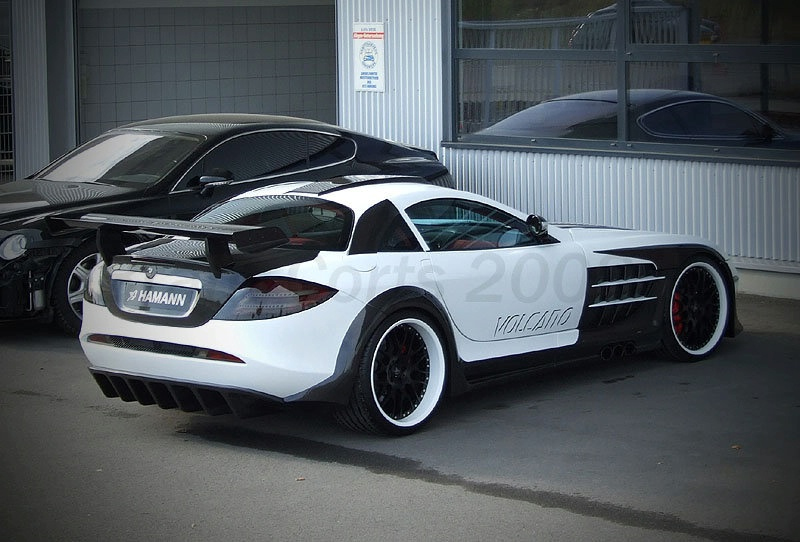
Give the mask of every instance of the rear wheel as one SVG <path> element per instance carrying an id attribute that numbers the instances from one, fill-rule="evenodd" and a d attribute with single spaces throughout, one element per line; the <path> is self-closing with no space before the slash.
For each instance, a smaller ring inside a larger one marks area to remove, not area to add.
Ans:
<path id="1" fill-rule="evenodd" d="M 666 305 L 665 323 L 666 328 L 663 341 L 664 349 L 674 358 L 681 361 L 697 361 L 710 355 L 719 344 L 724 334 L 730 309 L 729 294 L 725 281 L 717 265 L 706 258 L 696 258 L 688 263 L 681 272 L 668 292 L 670 296 Z"/>
<path id="2" fill-rule="evenodd" d="M 372 333 L 362 354 L 358 371 L 358 377 L 348 404 L 336 413 L 337 421 L 350 428 L 367 432 L 394 435 L 410 434 L 427 422 L 438 406 L 442 397 L 446 378 L 446 355 L 440 334 L 426 317 L 413 312 L 404 312 L 391 316 Z"/>
<path id="3" fill-rule="evenodd" d="M 82 319 L 82 308 L 83 296 L 91 269 L 97 264 L 100 258 L 94 241 L 90 241 L 81 245 L 70 253 L 63 261 L 53 283 L 52 300 L 54 311 L 55 322 L 62 330 L 71 335 L 77 335 L 80 330 Z"/>

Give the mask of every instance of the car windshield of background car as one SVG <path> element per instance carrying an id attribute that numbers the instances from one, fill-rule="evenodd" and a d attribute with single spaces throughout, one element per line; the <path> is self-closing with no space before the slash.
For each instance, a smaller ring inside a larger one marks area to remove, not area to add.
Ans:
<path id="1" fill-rule="evenodd" d="M 39 178 L 58 182 L 89 183 L 93 182 L 118 186 L 131 186 L 150 185 L 157 182 L 182 160 L 199 144 L 199 140 L 184 136 L 136 132 L 116 132 L 98 137 L 57 162 L 40 174 Z"/>

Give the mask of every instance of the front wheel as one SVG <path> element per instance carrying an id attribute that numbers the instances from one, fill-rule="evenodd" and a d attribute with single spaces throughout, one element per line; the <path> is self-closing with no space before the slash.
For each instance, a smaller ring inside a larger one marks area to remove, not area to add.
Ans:
<path id="1" fill-rule="evenodd" d="M 699 257 L 690 261 L 683 269 L 668 292 L 670 296 L 666 303 L 665 328 L 663 343 L 665 351 L 678 361 L 696 361 L 709 356 L 722 340 L 728 320 L 730 308 L 728 287 L 717 265 L 706 258 Z"/>
<path id="2" fill-rule="evenodd" d="M 83 296 L 90 272 L 100 259 L 96 246 L 93 240 L 84 243 L 71 252 L 63 261 L 53 283 L 52 300 L 55 322 L 63 331 L 71 335 L 77 335 L 80 330 L 82 319 L 82 308 Z"/>
<path id="3" fill-rule="evenodd" d="M 336 412 L 336 419 L 346 427 L 366 432 L 393 435 L 406 435 L 415 431 L 427 422 L 438 406 L 443 395 L 446 376 L 446 354 L 441 335 L 427 317 L 413 312 L 404 312 L 389 317 L 372 333 L 361 356 L 357 379 L 349 403 Z"/>

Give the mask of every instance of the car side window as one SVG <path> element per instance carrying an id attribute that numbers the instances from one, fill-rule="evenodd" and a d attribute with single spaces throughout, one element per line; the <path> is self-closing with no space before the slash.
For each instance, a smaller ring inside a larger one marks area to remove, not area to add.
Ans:
<path id="1" fill-rule="evenodd" d="M 537 244 L 537 239 L 525 222 L 505 212 L 490 206 L 466 200 L 452 199 L 439 199 L 419 203 L 407 208 L 406 212 L 412 223 L 418 230 L 431 251 L 456 251 L 513 247 Z"/>
<path id="2" fill-rule="evenodd" d="M 277 130 L 239 135 L 222 143 L 207 153 L 190 171 L 183 179 L 180 187 L 186 187 L 203 175 L 215 175 L 222 171 L 230 172 L 234 182 L 242 181 L 270 176 L 295 173 L 314 168 L 327 166 L 350 159 L 355 153 L 355 143 L 348 139 L 329 134 L 295 130 Z"/>
<path id="3" fill-rule="evenodd" d="M 356 155 L 356 145 L 353 140 L 328 134 L 318 133 L 308 133 L 308 167 L 313 168 L 324 167 L 351 160 Z"/>
<path id="4" fill-rule="evenodd" d="M 363 213 L 354 229 L 350 250 L 350 254 L 363 254 L 383 252 L 399 252 L 422 251 L 421 247 L 410 227 L 395 206 L 387 199 L 372 206 Z"/>
<path id="5" fill-rule="evenodd" d="M 641 126 L 651 134 L 669 137 L 733 138 L 744 138 L 758 135 L 761 129 L 756 119 L 744 111 L 728 104 L 710 101 L 695 101 L 682 103 L 660 109 L 644 116 L 641 120 Z"/>
<path id="6" fill-rule="evenodd" d="M 378 247 L 378 251 L 383 252 L 399 252 L 420 251 L 421 247 L 403 218 L 398 214 L 388 225 L 385 234 Z"/>

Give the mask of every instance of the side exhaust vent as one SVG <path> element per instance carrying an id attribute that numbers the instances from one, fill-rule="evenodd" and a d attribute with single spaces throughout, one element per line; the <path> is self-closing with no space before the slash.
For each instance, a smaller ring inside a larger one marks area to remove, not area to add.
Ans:
<path id="1" fill-rule="evenodd" d="M 636 347 L 634 342 L 625 342 L 623 343 L 617 343 L 604 346 L 600 351 L 600 357 L 605 361 L 616 358 L 621 358 L 632 355 L 636 352 Z"/>

